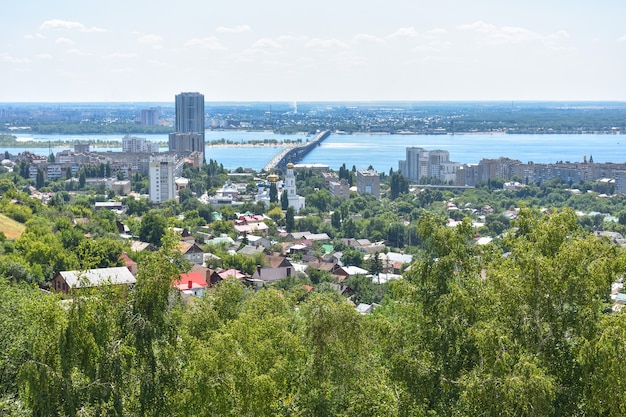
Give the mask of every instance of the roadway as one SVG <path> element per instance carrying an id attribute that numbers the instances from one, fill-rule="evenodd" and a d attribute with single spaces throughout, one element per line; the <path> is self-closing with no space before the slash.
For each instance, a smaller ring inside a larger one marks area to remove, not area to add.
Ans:
<path id="1" fill-rule="evenodd" d="M 306 143 L 299 145 L 285 148 L 272 158 L 272 160 L 265 165 L 264 170 L 268 172 L 277 168 L 284 169 L 289 162 L 296 164 L 300 162 L 309 152 L 317 146 L 330 135 L 330 131 L 326 130 L 319 133 L 311 140 Z"/>

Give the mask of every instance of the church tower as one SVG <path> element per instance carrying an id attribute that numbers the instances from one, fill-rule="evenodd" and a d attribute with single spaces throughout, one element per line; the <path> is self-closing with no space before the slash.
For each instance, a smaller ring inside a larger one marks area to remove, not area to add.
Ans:
<path id="1" fill-rule="evenodd" d="M 297 214 L 305 205 L 305 197 L 298 196 L 296 192 L 296 180 L 294 170 L 294 163 L 288 163 L 286 169 L 285 181 L 284 184 L 283 189 L 287 194 L 289 206 L 293 207 Z"/>

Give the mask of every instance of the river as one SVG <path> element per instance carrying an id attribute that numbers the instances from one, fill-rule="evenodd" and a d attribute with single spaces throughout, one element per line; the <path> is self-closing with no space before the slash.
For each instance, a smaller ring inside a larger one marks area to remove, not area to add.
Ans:
<path id="1" fill-rule="evenodd" d="M 415 146 L 429 150 L 440 149 L 449 151 L 451 161 L 462 163 L 477 163 L 483 158 L 509 157 L 523 162 L 548 163 L 559 161 L 582 162 L 584 157 L 593 157 L 594 162 L 626 162 L 626 138 L 621 135 L 588 134 L 538 135 L 474 134 L 440 135 L 413 135 L 359 134 L 345 135 L 331 134 L 323 143 L 308 154 L 301 163 L 325 164 L 336 170 L 345 163 L 348 168 L 364 169 L 370 165 L 379 172 L 398 169 L 398 160 L 405 159 L 406 147 Z M 260 170 L 272 157 L 284 148 L 279 145 L 248 147 L 222 145 L 218 146 L 207 145 L 207 158 L 215 160 L 232 170 L 240 167 Z M 53 145 L 53 153 L 64 149 L 54 147 L 54 142 L 61 140 L 100 140 L 104 141 L 119 140 L 121 145 L 121 135 L 15 135 L 21 140 L 31 139 L 42 142 L 42 148 L 0 148 L 2 152 L 6 150 L 13 154 L 26 150 L 43 155 L 49 155 L 48 144 Z M 212 141 L 241 142 L 271 140 L 307 140 L 307 134 L 282 135 L 266 132 L 221 131 L 208 131 L 206 135 L 207 144 Z M 135 135 L 156 142 L 167 143 L 167 135 Z M 92 145 L 93 150 L 118 151 L 122 148 L 99 148 Z"/>

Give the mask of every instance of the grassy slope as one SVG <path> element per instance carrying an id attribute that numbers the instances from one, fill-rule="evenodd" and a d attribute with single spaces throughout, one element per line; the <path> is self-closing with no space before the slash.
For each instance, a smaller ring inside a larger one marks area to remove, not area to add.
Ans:
<path id="1" fill-rule="evenodd" d="M 21 236 L 25 229 L 25 225 L 14 220 L 0 213 L 0 232 L 3 232 L 8 239 L 14 239 Z"/>

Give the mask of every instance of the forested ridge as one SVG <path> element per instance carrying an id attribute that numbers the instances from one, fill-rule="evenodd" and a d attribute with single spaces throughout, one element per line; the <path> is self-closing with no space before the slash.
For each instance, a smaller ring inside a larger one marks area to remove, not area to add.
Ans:
<path id="1" fill-rule="evenodd" d="M 271 416 L 393 416 L 523 416 L 620 415 L 626 411 L 625 319 L 622 313 L 610 313 L 610 284 L 622 276 L 626 259 L 618 246 L 583 230 L 570 208 L 544 214 L 524 208 L 499 245 L 473 245 L 474 232 L 468 220 L 454 228 L 446 227 L 440 217 L 424 211 L 416 223 L 424 251 L 400 280 L 392 281 L 384 299 L 371 315 L 361 315 L 338 293 L 269 288 L 255 292 L 234 281 L 225 281 L 205 297 L 184 302 L 171 286 L 180 271 L 173 241 L 167 234 L 159 251 L 148 254 L 140 261 L 135 289 L 125 290 L 104 287 L 66 300 L 4 275 L 0 282 L 0 409 L 4 415 L 32 415 Z"/>

